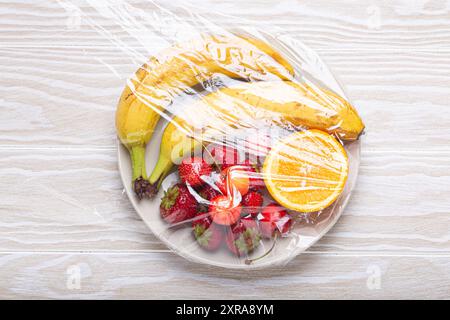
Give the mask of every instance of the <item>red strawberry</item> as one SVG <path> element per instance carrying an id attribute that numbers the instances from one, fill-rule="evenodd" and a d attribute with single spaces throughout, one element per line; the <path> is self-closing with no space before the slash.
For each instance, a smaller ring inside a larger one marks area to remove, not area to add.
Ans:
<path id="1" fill-rule="evenodd" d="M 239 203 L 235 203 L 233 199 L 226 196 L 216 196 L 213 200 L 212 198 L 209 208 L 209 212 L 214 222 L 218 224 L 225 225 L 231 225 L 237 222 L 240 216 L 241 212 L 241 207 Z"/>
<path id="2" fill-rule="evenodd" d="M 169 188 L 165 193 L 162 199 L 160 206 L 160 213 L 162 218 L 167 222 L 171 224 L 180 222 L 194 217 L 197 211 L 197 202 L 188 189 L 185 185 L 179 183 Z"/>
<path id="3" fill-rule="evenodd" d="M 249 160 L 245 160 L 242 166 L 245 167 L 248 172 L 249 180 L 249 189 L 252 190 L 260 190 L 265 188 L 265 184 L 263 179 L 258 167 L 256 164 L 252 164 Z"/>
<path id="4" fill-rule="evenodd" d="M 259 222 L 261 233 L 264 237 L 269 238 L 273 237 L 277 232 L 282 235 L 285 235 L 290 229 L 293 223 L 292 219 L 286 210 L 275 203 L 271 203 L 264 208 L 261 213 L 262 216 Z"/>
<path id="5" fill-rule="evenodd" d="M 218 173 L 220 174 L 216 176 L 217 180 L 216 180 L 215 184 L 218 188 L 220 190 L 221 194 L 225 195 L 228 193 L 227 188 L 227 177 L 226 170 L 222 170 L 222 172 Z"/>
<path id="6" fill-rule="evenodd" d="M 227 235 L 226 242 L 227 246 L 230 251 L 238 256 L 246 255 L 252 251 L 259 246 L 261 238 L 260 232 L 259 232 L 256 221 L 250 217 L 246 217 L 241 219 L 235 224 L 231 226 L 229 231 Z"/>
<path id="7" fill-rule="evenodd" d="M 249 213 L 252 217 L 256 217 L 261 210 L 261 208 L 263 204 L 263 199 L 262 194 L 256 191 L 250 191 L 242 197 L 242 199 L 241 203 L 245 212 Z"/>
<path id="8" fill-rule="evenodd" d="M 222 195 L 220 191 L 215 189 L 211 186 L 209 185 L 204 186 L 199 192 L 199 196 L 203 199 L 199 199 L 198 211 L 201 212 L 208 212 L 209 210 L 209 204 L 211 200 L 220 195 Z"/>
<path id="9" fill-rule="evenodd" d="M 180 178 L 183 183 L 187 183 L 194 187 L 202 185 L 204 181 L 203 182 L 202 176 L 209 176 L 212 171 L 212 166 L 205 161 L 199 157 L 192 157 L 183 159 L 178 169 Z"/>
<path id="10" fill-rule="evenodd" d="M 217 225 L 212 224 L 211 218 L 209 214 L 201 213 L 194 218 L 193 225 L 192 223 L 194 236 L 199 245 L 209 251 L 213 251 L 219 248 L 223 241 L 223 235 L 220 229 Z"/>
<path id="11" fill-rule="evenodd" d="M 201 189 L 199 193 L 200 196 L 204 199 L 209 201 L 218 196 L 222 194 L 221 193 L 219 190 L 215 189 L 211 186 L 209 185 L 207 185 Z"/>
<path id="12" fill-rule="evenodd" d="M 216 184 L 222 193 L 222 194 L 226 194 L 232 197 L 236 196 L 236 192 L 239 192 L 241 196 L 246 194 L 249 190 L 249 178 L 245 167 L 239 165 L 235 165 L 222 170 L 218 177 L 218 181 L 216 181 Z"/>
<path id="13" fill-rule="evenodd" d="M 218 165 L 223 169 L 224 169 L 230 166 L 238 164 L 239 160 L 239 156 L 237 150 L 231 147 L 223 145 L 214 144 L 210 144 L 206 149 L 205 154 L 206 157 L 212 158 L 212 162 Z"/>
<path id="14" fill-rule="evenodd" d="M 192 221 L 192 225 L 194 233 L 196 237 L 200 236 L 203 232 L 209 228 L 212 223 L 212 221 L 211 217 L 209 213 L 206 213 L 198 212 Z"/>

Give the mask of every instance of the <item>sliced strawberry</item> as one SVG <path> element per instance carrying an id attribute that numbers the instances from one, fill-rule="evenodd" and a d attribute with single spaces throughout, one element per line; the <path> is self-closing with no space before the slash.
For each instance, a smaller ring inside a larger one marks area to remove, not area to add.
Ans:
<path id="1" fill-rule="evenodd" d="M 217 180 L 215 183 L 218 188 L 223 195 L 227 195 L 228 194 L 227 185 L 227 177 L 226 170 L 224 170 L 217 176 Z"/>
<path id="2" fill-rule="evenodd" d="M 249 182 L 248 173 L 245 167 L 238 165 L 234 165 L 236 166 L 231 166 L 223 170 L 222 171 L 216 184 L 222 193 L 234 197 L 235 193 L 239 192 L 241 196 L 245 195 L 249 189 Z"/>
<path id="3" fill-rule="evenodd" d="M 254 191 L 250 191 L 242 197 L 242 199 L 241 203 L 245 212 L 249 214 L 253 217 L 256 217 L 261 210 L 262 209 L 263 201 L 264 201 L 263 197 L 260 192 Z"/>
<path id="4" fill-rule="evenodd" d="M 233 200 L 233 199 L 226 196 L 218 196 L 211 200 L 209 208 L 209 212 L 214 222 L 221 225 L 231 225 L 237 222 L 240 216 L 241 212 L 241 208 L 240 204 Z"/>
<path id="5" fill-rule="evenodd" d="M 209 211 L 209 207 L 210 201 L 221 194 L 220 190 L 217 190 L 212 187 L 213 186 L 207 185 L 201 189 L 198 193 L 201 198 L 201 199 L 198 200 L 199 204 L 198 205 L 198 211 L 201 212 L 207 212 Z"/>
<path id="6" fill-rule="evenodd" d="M 265 238 L 271 238 L 277 233 L 281 234 L 282 236 L 288 233 L 293 223 L 293 221 L 288 212 L 282 207 L 275 203 L 271 203 L 264 208 L 261 213 L 261 218 L 259 222 L 261 233 Z"/>
<path id="7" fill-rule="evenodd" d="M 220 191 L 215 189 L 211 186 L 209 185 L 204 186 L 199 192 L 199 195 L 204 199 L 209 201 L 220 195 L 221 195 L 221 193 Z"/>
<path id="8" fill-rule="evenodd" d="M 259 166 L 255 164 L 252 164 L 249 160 L 245 160 L 243 164 L 242 165 L 248 173 L 249 179 L 249 189 L 252 190 L 261 190 L 265 188 L 265 184 Z"/>

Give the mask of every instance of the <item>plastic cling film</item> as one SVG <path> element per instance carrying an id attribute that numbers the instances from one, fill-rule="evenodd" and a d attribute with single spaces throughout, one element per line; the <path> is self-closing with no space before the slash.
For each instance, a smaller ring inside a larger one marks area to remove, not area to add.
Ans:
<path id="1" fill-rule="evenodd" d="M 144 57 L 133 45 L 126 46 L 117 35 L 108 34 L 92 21 L 93 26 L 127 55 L 137 69 L 124 84 L 123 93 L 119 92 L 115 123 L 120 144 L 119 163 L 122 179 L 131 202 L 149 228 L 176 253 L 197 262 L 229 268 L 258 268 L 285 263 L 309 247 L 331 228 L 342 213 L 356 179 L 359 161 L 360 137 L 364 130 L 363 121 L 329 70 L 317 54 L 302 43 L 287 36 L 282 30 L 269 33 L 251 28 L 228 28 L 213 18 L 217 13 L 203 14 L 206 9 L 198 10 L 150 2 L 148 7 L 139 9 L 121 2 L 111 5 L 102 2 L 90 3 L 93 8 L 107 14 L 103 16 L 126 31 L 149 55 Z"/>

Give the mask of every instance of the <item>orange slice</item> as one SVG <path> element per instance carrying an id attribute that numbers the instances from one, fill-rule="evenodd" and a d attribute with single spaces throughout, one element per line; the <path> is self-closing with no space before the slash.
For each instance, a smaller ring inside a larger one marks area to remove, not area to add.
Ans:
<path id="1" fill-rule="evenodd" d="M 271 150 L 265 160 L 263 167 L 263 174 L 268 191 L 277 202 L 287 208 L 301 212 L 313 212 L 322 210 L 332 204 L 343 191 L 348 175 L 348 157 L 343 147 L 331 134 L 318 130 L 308 130 L 297 132 L 279 141 Z"/>

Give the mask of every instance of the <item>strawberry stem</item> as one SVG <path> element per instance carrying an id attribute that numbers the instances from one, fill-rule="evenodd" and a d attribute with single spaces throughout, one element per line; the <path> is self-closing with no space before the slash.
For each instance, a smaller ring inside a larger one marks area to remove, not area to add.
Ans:
<path id="1" fill-rule="evenodd" d="M 261 259 L 265 257 L 270 254 L 273 250 L 275 246 L 278 236 L 278 231 L 274 236 L 274 240 L 272 244 L 272 245 L 269 250 L 264 253 L 264 254 L 259 257 L 252 259 L 246 259 L 245 262 L 246 265 L 249 265 L 256 261 Z"/>

